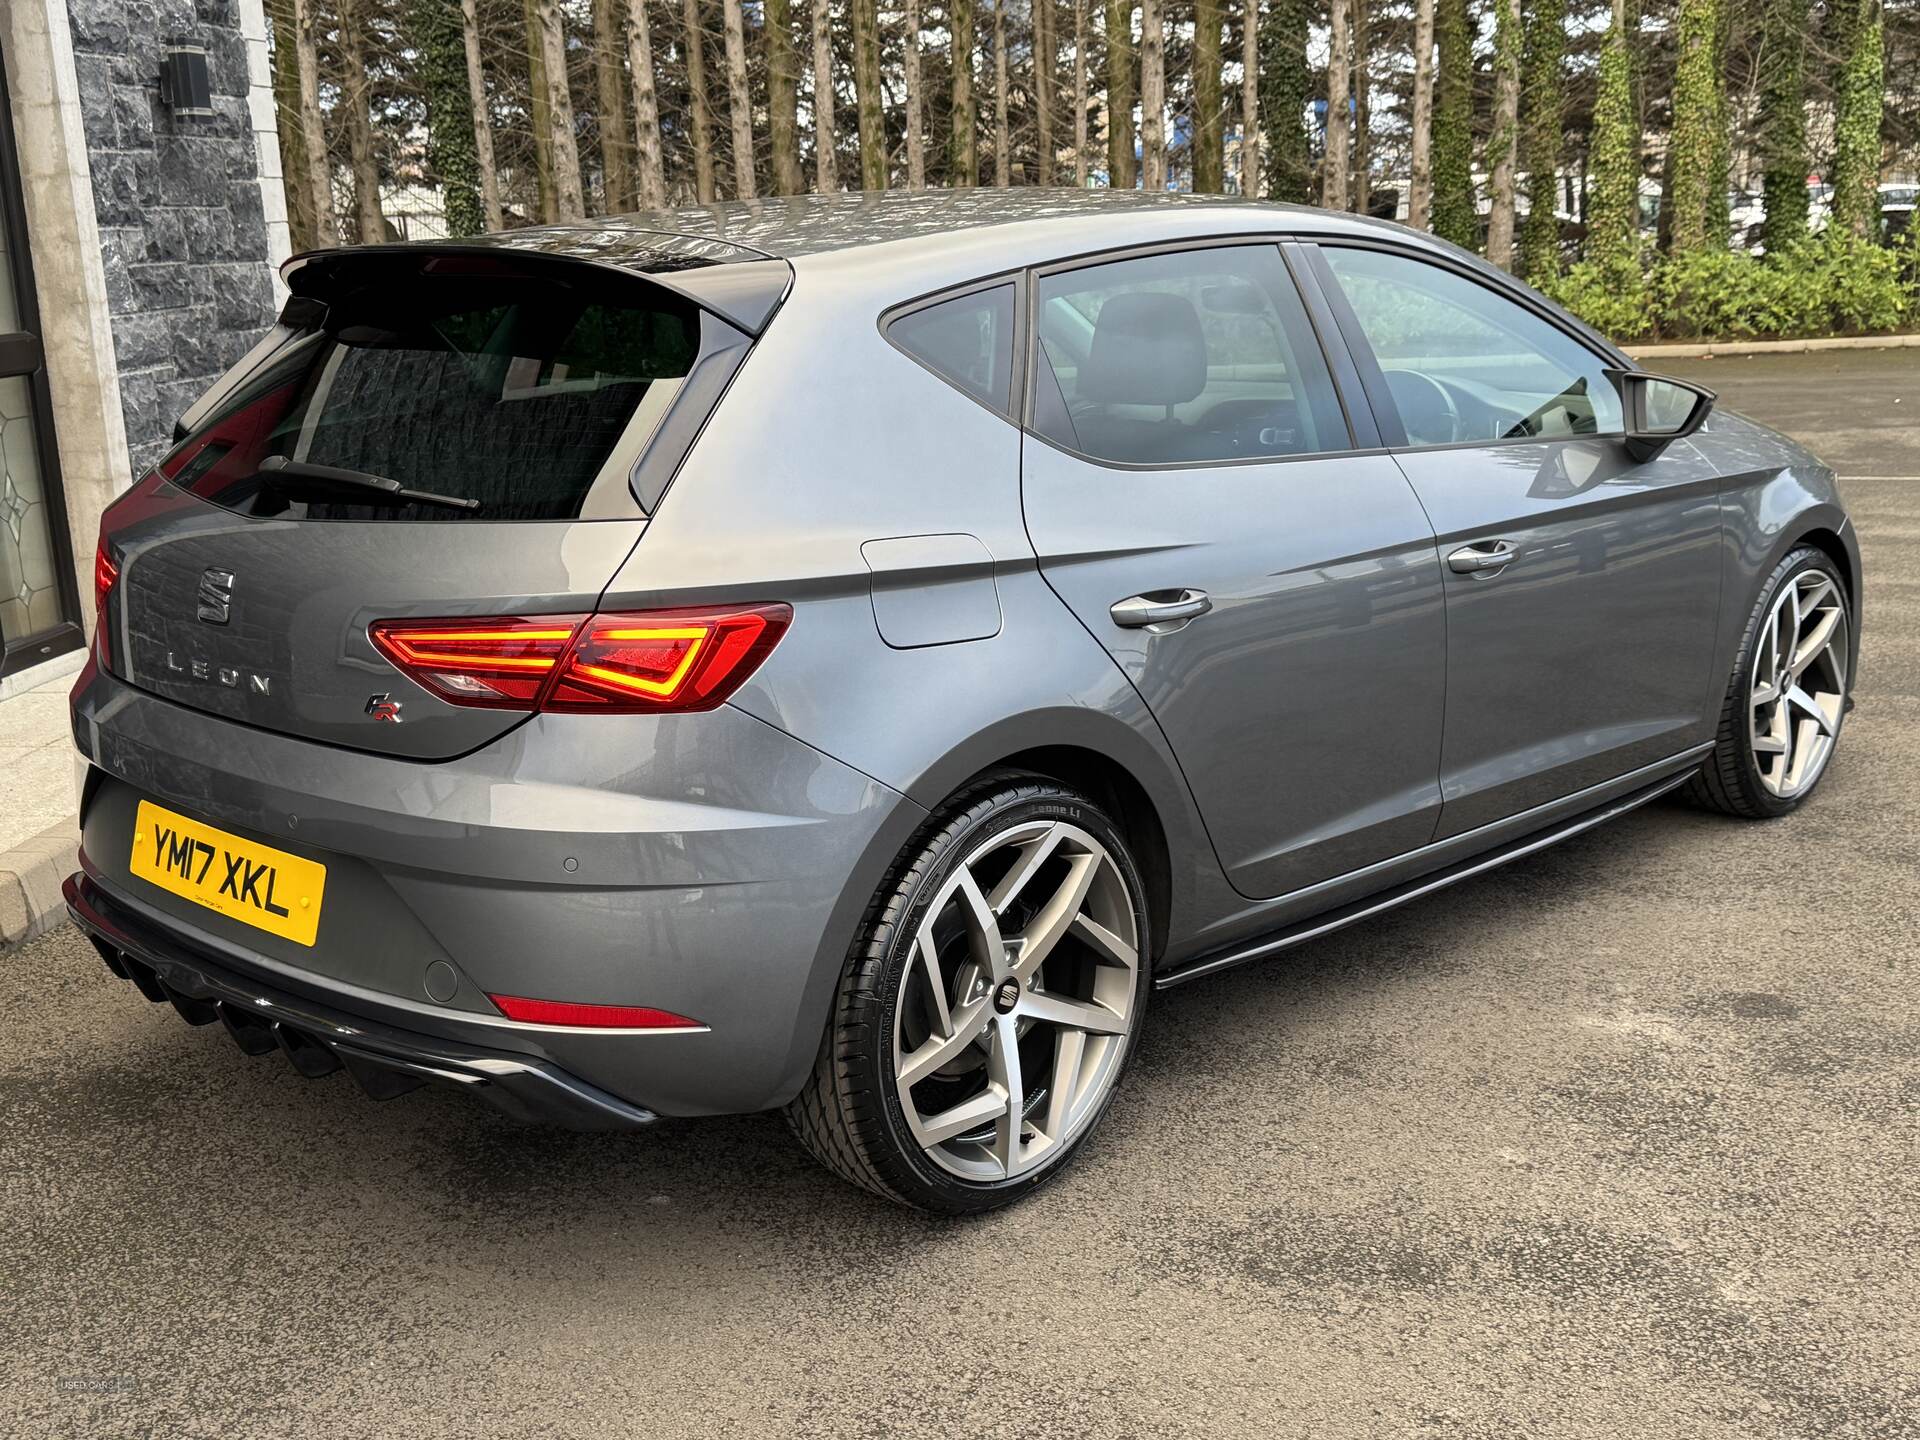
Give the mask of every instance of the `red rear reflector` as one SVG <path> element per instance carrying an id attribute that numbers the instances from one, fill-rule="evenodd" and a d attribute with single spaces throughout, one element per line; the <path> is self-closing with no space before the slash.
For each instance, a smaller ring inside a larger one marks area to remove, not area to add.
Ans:
<path id="1" fill-rule="evenodd" d="M 580 1027 L 664 1030 L 705 1028 L 698 1021 L 675 1013 L 645 1006 L 617 1006 L 534 999 L 502 995 L 488 996 L 509 1019 L 528 1023 Z"/>
<path id="2" fill-rule="evenodd" d="M 774 646 L 792 618 L 790 606 L 775 605 L 630 614 L 376 622 L 368 628 L 371 640 L 389 660 L 438 697 L 456 705 L 571 712 L 684 712 L 712 709 L 735 690 Z"/>

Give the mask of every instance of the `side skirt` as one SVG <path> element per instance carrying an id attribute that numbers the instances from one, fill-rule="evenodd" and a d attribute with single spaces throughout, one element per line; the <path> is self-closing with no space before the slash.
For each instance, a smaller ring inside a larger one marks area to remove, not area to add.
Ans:
<path id="1" fill-rule="evenodd" d="M 1364 899 L 1320 913 L 1259 938 L 1201 958 L 1156 978 L 1156 989 L 1161 990 L 1265 957 L 1336 931 L 1544 849 L 1617 818 L 1684 785 L 1698 768 L 1690 766 L 1567 820 Z"/>

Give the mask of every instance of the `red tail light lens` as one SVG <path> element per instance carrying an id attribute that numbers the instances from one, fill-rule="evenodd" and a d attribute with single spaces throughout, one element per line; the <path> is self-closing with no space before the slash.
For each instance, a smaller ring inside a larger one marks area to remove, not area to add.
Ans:
<path id="1" fill-rule="evenodd" d="M 582 622 L 579 615 L 524 618 L 516 617 L 427 622 L 381 621 L 370 626 L 369 637 L 388 659 L 424 687 L 453 704 L 488 708 L 533 709 Z"/>
<path id="2" fill-rule="evenodd" d="M 617 1006 L 534 999 L 503 995 L 488 995 L 506 1017 L 519 1022 L 579 1027 L 660 1030 L 704 1029 L 699 1021 L 671 1012 L 645 1006 Z"/>
<path id="3" fill-rule="evenodd" d="M 96 602 L 96 645 L 99 662 L 103 668 L 110 668 L 110 650 L 107 617 L 107 602 L 111 591 L 119 576 L 118 568 L 111 558 L 105 540 L 102 536 L 97 543 L 94 571 L 94 590 Z"/>
<path id="4" fill-rule="evenodd" d="M 523 710 L 626 713 L 699 711 L 716 707 L 747 678 L 776 643 L 792 618 L 789 606 L 778 605 L 614 615 L 489 618 L 453 621 L 380 621 L 369 627 L 370 638 L 387 658 L 425 688 L 452 704 Z"/>
<path id="5" fill-rule="evenodd" d="M 738 610 L 595 616 L 583 627 L 567 663 L 542 704 L 542 709 L 571 711 L 614 710 L 698 711 L 717 706 L 750 675 L 783 633 L 792 615 L 788 606 L 772 605 Z"/>
<path id="6" fill-rule="evenodd" d="M 118 568 L 110 557 L 104 539 L 100 539 L 97 546 L 94 571 L 94 588 L 97 608 L 104 607 L 109 593 L 118 576 Z"/>

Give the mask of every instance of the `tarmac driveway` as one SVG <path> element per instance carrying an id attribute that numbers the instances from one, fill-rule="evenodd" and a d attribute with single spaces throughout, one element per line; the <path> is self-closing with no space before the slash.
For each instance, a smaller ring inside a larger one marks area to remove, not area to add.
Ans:
<path id="1" fill-rule="evenodd" d="M 1858 709 L 1818 800 L 1788 822 L 1742 825 L 1666 804 L 1289 956 L 1157 998 L 1139 1063 L 1090 1153 L 1038 1201 L 970 1224 L 930 1223 L 845 1188 L 807 1162 L 773 1116 L 715 1121 L 614 1138 L 525 1131 L 449 1094 L 367 1103 L 344 1076 L 311 1083 L 139 999 L 69 928 L 0 958 L 0 1425 L 6 1436 L 1051 1435 L 1913 1436 L 1920 1427 L 1920 1024 L 1914 1008 L 1920 892 L 1920 350 L 1680 365 L 1741 407 L 1809 436 L 1846 474 L 1870 577 Z"/>

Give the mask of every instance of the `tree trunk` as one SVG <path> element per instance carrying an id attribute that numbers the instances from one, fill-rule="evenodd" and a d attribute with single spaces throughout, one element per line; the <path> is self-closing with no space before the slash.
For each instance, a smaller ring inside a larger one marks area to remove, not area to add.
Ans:
<path id="1" fill-rule="evenodd" d="M 1305 112 L 1315 89 L 1307 55 L 1308 32 L 1314 8 L 1310 0 L 1268 0 L 1267 14 L 1259 23 L 1259 112 L 1263 127 L 1267 195 L 1272 199 L 1305 204 L 1313 199 L 1312 157 Z"/>
<path id="2" fill-rule="evenodd" d="M 816 188 L 820 193 L 832 193 L 839 189 L 835 148 L 835 95 L 832 75 L 831 0 L 811 0 L 811 22 L 813 67 L 813 100 L 815 139 Z"/>
<path id="3" fill-rule="evenodd" d="M 888 187 L 889 159 L 885 122 L 884 99 L 881 88 L 877 0 L 852 0 L 855 47 L 855 78 L 861 162 L 862 189 L 883 190 Z"/>
<path id="4" fill-rule="evenodd" d="M 731 144 L 736 198 L 751 199 L 757 195 L 754 166 L 752 120 L 752 103 L 748 82 L 744 27 L 740 0 L 723 0 L 724 41 L 729 102 Z"/>
<path id="5" fill-rule="evenodd" d="M 464 51 L 476 153 L 487 229 L 495 232 L 505 227 L 487 98 L 485 77 L 481 55 L 476 0 L 461 0 Z"/>
<path id="6" fill-rule="evenodd" d="M 715 174 L 711 143 L 711 118 L 704 59 L 704 33 L 699 0 L 683 0 L 683 20 L 690 105 L 690 129 L 695 161 L 695 187 L 698 204 L 712 204 L 716 197 Z"/>
<path id="7" fill-rule="evenodd" d="M 1768 254 L 1778 254 L 1806 234 L 1808 203 L 1806 179 L 1810 169 L 1805 114 L 1805 52 L 1811 40 L 1811 0 L 1764 0 L 1762 58 L 1764 68 L 1756 135 L 1763 163 L 1764 243 Z"/>
<path id="8" fill-rule="evenodd" d="M 920 50 L 921 18 L 918 0 L 906 0 L 904 29 L 904 118 L 908 189 L 917 190 L 925 188 L 925 150 L 923 132 L 923 81 Z"/>
<path id="9" fill-rule="evenodd" d="M 1164 191 L 1166 184 L 1165 89 L 1165 25 L 1161 0 L 1141 0 L 1142 33 L 1141 47 L 1142 189 L 1152 192 Z"/>
<path id="10" fill-rule="evenodd" d="M 1410 173 L 1407 224 L 1417 230 L 1426 229 L 1429 223 L 1432 193 L 1431 153 L 1434 88 L 1434 0 L 1416 0 L 1414 39 L 1414 67 L 1411 104 Z"/>
<path id="11" fill-rule="evenodd" d="M 1222 0 L 1195 0 L 1192 72 L 1193 114 L 1191 125 L 1192 147 L 1192 188 L 1195 193 L 1218 193 L 1224 189 L 1224 175 L 1221 46 Z"/>
<path id="12" fill-rule="evenodd" d="M 1492 129 L 1488 143 L 1490 163 L 1490 210 L 1486 254 L 1488 261 L 1505 269 L 1513 269 L 1516 204 L 1515 172 L 1518 136 L 1519 60 L 1521 25 L 1520 0 L 1497 0 L 1494 70 L 1495 93 Z"/>
<path id="13" fill-rule="evenodd" d="M 1114 188 L 1131 189 L 1135 187 L 1134 66 L 1132 31 L 1133 0 L 1107 0 L 1105 15 L 1105 36 L 1107 43 L 1107 108 L 1109 185 Z"/>
<path id="14" fill-rule="evenodd" d="M 1239 158 L 1239 194 L 1250 198 L 1258 193 L 1259 177 L 1258 39 L 1259 33 L 1258 0 L 1245 0 L 1242 59 L 1243 71 L 1241 103 L 1242 110 Z"/>
<path id="15" fill-rule="evenodd" d="M 584 192 L 568 78 L 566 40 L 560 0 L 536 0 L 547 110 L 552 130 L 551 141 L 556 215 L 563 222 L 585 218 Z"/>
<path id="16" fill-rule="evenodd" d="M 1669 253 L 1677 256 L 1703 249 L 1707 242 L 1708 208 L 1719 110 L 1716 56 L 1717 0 L 1680 0 L 1676 29 L 1677 52 L 1673 93 L 1673 119 L 1669 147 L 1669 177 L 1662 208 L 1668 218 Z"/>
<path id="17" fill-rule="evenodd" d="M 1632 42 L 1626 0 L 1613 0 L 1611 25 L 1603 43 L 1599 60 L 1589 165 L 1588 203 L 1585 209 L 1586 233 L 1582 258 L 1595 265 L 1607 276 L 1638 276 L 1638 234 L 1639 132 L 1632 91 L 1630 50 Z"/>
<path id="18" fill-rule="evenodd" d="M 1877 0 L 1839 0 L 1845 9 L 1841 66 L 1835 78 L 1835 147 L 1832 174 L 1832 225 L 1862 237 L 1871 235 L 1878 219 L 1878 187 L 1881 152 L 1881 128 L 1884 103 L 1884 20 Z"/>
<path id="19" fill-rule="evenodd" d="M 644 209 L 665 208 L 667 201 L 650 26 L 645 0 L 627 0 L 626 42 L 632 92 L 635 135 L 635 185 L 637 205 Z"/>
<path id="20" fill-rule="evenodd" d="M 537 8 L 538 0 L 523 0 L 529 81 L 529 117 L 535 154 L 537 217 L 542 223 L 551 223 L 558 218 L 554 173 L 552 117 L 548 106 L 549 92 L 545 80 L 544 47 L 541 37 L 541 20 Z"/>
<path id="21" fill-rule="evenodd" d="M 1330 0 L 1329 57 L 1327 67 L 1328 98 L 1325 151 L 1322 170 L 1322 207 L 1332 210 L 1346 210 L 1349 202 L 1349 90 L 1350 58 L 1349 22 L 1350 0 Z"/>
<path id="22" fill-rule="evenodd" d="M 315 247 L 312 189 L 305 177 L 305 146 L 300 109 L 299 70 L 293 0 L 268 0 L 267 11 L 271 24 L 272 50 L 272 82 L 275 101 L 277 139 L 280 153 L 291 245 L 295 254 Z"/>
<path id="23" fill-rule="evenodd" d="M 633 208 L 630 145 L 627 132 L 623 87 L 620 74 L 621 28 L 617 13 L 619 0 L 593 0 L 591 15 L 594 52 L 596 119 L 602 159 L 603 213 L 616 214 Z"/>
<path id="24" fill-rule="evenodd" d="M 1055 0 L 1032 0 L 1033 40 L 1034 102 L 1036 109 L 1036 162 L 1035 183 L 1041 186 L 1052 186 L 1056 152 L 1054 132 L 1057 43 L 1054 32 Z"/>
<path id="25" fill-rule="evenodd" d="M 952 185 L 971 186 L 979 183 L 977 125 L 973 85 L 975 18 L 973 0 L 951 0 L 951 136 L 949 152 L 949 177 Z"/>
<path id="26" fill-rule="evenodd" d="M 1432 144 L 1432 188 L 1431 228 L 1435 234 L 1464 248 L 1476 248 L 1478 227 L 1472 170 L 1473 154 L 1472 118 L 1473 102 L 1473 29 L 1467 0 L 1436 0 L 1436 34 L 1438 50 Z"/>
<path id="27" fill-rule="evenodd" d="M 1074 0 L 1074 19 L 1075 27 L 1073 85 L 1074 107 L 1074 176 L 1076 187 L 1087 188 L 1089 167 L 1088 144 L 1088 70 L 1086 52 L 1089 36 L 1088 0 Z"/>
<path id="28" fill-rule="evenodd" d="M 797 103 L 799 81 L 798 56 L 793 40 L 791 0 L 766 0 L 764 11 L 767 54 L 767 82 L 770 143 L 775 191 L 784 195 L 802 194 L 805 188 L 799 153 Z"/>
<path id="29" fill-rule="evenodd" d="M 1528 17 L 1525 52 L 1523 59 L 1520 125 L 1521 165 L 1527 176 L 1528 214 L 1522 228 L 1519 260 L 1521 273 L 1537 287 L 1556 276 L 1560 267 L 1560 240 L 1558 176 L 1562 154 L 1565 31 L 1564 0 L 1534 0 Z"/>
<path id="30" fill-rule="evenodd" d="M 992 0 L 994 15 L 993 31 L 994 45 L 995 87 L 994 156 L 996 187 L 1005 188 L 1010 184 L 1009 127 L 1008 106 L 1009 86 L 1005 15 L 1006 0 Z"/>
<path id="31" fill-rule="evenodd" d="M 322 247 L 337 244 L 340 237 L 332 195 L 331 168 L 318 96 L 319 64 L 312 0 L 291 0 L 298 80 L 304 162 L 302 168 L 312 208 L 313 243 Z"/>
<path id="32" fill-rule="evenodd" d="M 342 88 L 355 196 L 356 234 L 361 244 L 385 242 L 385 223 L 380 207 L 378 166 L 374 152 L 367 70 L 361 32 L 363 0 L 342 0 L 339 6 Z"/>
<path id="33" fill-rule="evenodd" d="M 418 59 L 418 74 L 426 109 L 427 161 L 442 187 L 447 233 L 451 238 L 479 235 L 487 226 L 481 201 L 475 139 L 466 71 L 462 19 L 458 0 L 413 0 L 408 13 L 411 37 Z"/>
<path id="34" fill-rule="evenodd" d="M 1369 209 L 1371 186 L 1370 138 L 1370 36 L 1371 28 L 1369 0 L 1352 0 L 1353 13 L 1351 25 L 1353 52 L 1352 86 L 1353 94 L 1353 131 L 1350 144 L 1351 166 L 1350 203 L 1353 211 L 1364 214 Z"/>
<path id="35" fill-rule="evenodd" d="M 1706 212 L 1706 229 L 1710 246 L 1721 249 L 1729 248 L 1731 237 L 1730 189 L 1732 161 L 1732 122 L 1728 107 L 1726 78 L 1733 0 L 1718 0 L 1715 9 L 1713 48 L 1715 114 L 1711 130 L 1713 141 L 1710 157 Z"/>

